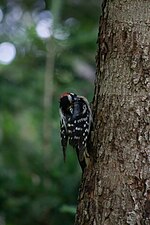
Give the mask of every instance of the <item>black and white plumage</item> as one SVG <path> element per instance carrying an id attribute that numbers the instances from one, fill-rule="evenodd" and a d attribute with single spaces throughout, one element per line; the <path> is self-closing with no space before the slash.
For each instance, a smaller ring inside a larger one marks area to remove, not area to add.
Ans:
<path id="1" fill-rule="evenodd" d="M 76 149 L 76 151 L 80 165 L 83 171 L 86 166 L 87 166 L 87 162 L 89 159 L 89 155 L 86 148 L 89 135 L 91 127 L 92 119 L 92 114 L 88 100 L 84 97 L 83 96 L 79 96 L 73 93 L 64 93 L 60 98 L 60 112 L 61 122 L 60 126 L 61 132 L 61 144 L 63 149 L 64 159 L 65 161 L 66 155 L 66 150 L 68 141 L 69 143 L 72 147 Z"/>

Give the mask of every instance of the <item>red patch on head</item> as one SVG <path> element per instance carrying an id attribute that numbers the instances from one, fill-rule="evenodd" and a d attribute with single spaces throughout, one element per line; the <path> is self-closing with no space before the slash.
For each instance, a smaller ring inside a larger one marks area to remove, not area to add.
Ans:
<path id="1" fill-rule="evenodd" d="M 61 98 L 65 96 L 67 96 L 71 93 L 68 92 L 63 93 L 60 97 Z"/>

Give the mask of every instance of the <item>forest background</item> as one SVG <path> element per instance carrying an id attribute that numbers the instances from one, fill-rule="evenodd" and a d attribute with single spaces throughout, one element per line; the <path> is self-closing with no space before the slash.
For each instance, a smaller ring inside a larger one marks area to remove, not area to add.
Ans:
<path id="1" fill-rule="evenodd" d="M 92 102 L 94 90 L 95 68 L 96 43 L 98 32 L 98 26 L 100 10 L 100 1 L 92 0 L 46 0 L 12 0 L 0 1 L 0 225 L 59 225 L 63 224 L 68 225 L 73 224 L 76 208 L 79 185 L 81 177 L 81 171 L 76 158 L 75 153 L 68 148 L 67 160 L 64 165 L 60 143 L 59 128 L 59 97 L 62 92 L 71 91 L 85 96 Z"/>

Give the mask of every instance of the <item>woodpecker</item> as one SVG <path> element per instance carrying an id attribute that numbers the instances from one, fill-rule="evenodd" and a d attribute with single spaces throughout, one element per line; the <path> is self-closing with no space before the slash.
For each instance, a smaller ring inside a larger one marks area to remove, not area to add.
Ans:
<path id="1" fill-rule="evenodd" d="M 92 120 L 92 114 L 90 106 L 88 101 L 85 97 L 77 95 L 74 93 L 64 92 L 60 97 L 60 129 L 61 143 L 63 151 L 64 159 L 65 161 L 66 155 L 66 150 L 68 142 L 76 151 L 79 163 L 83 172 L 86 165 L 87 167 L 90 160 L 90 159 L 89 155 L 87 151 L 87 144 L 91 128 Z"/>

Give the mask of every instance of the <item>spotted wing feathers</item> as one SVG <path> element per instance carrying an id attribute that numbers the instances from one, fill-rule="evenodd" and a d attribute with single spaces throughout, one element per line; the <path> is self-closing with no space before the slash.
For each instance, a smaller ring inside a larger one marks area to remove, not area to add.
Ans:
<path id="1" fill-rule="evenodd" d="M 66 151 L 67 145 L 68 137 L 65 125 L 64 124 L 62 119 L 60 126 L 61 128 L 61 133 L 60 131 L 61 137 L 61 143 L 63 151 L 64 161 L 66 160 Z"/>

